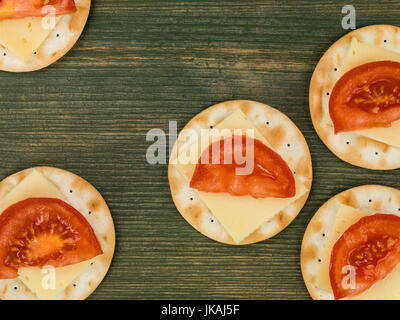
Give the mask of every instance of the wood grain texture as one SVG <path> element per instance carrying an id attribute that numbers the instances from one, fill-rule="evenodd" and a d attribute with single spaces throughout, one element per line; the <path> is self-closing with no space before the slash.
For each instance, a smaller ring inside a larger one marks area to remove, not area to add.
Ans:
<path id="1" fill-rule="evenodd" d="M 212 1 L 94 0 L 88 24 L 79 42 L 61 61 L 44 70 L 27 74 L 0 73 L 0 178 L 28 167 L 42 165 L 60 167 L 80 175 L 98 188 L 110 206 L 116 226 L 117 242 L 115 257 L 108 276 L 91 297 L 97 299 L 200 299 L 211 298 L 270 299 L 308 299 L 309 295 L 302 280 L 299 257 L 302 237 L 308 222 L 319 206 L 335 193 L 362 184 L 383 184 L 400 189 L 400 170 L 376 172 L 354 167 L 343 162 L 330 153 L 314 132 L 308 110 L 308 86 L 314 67 L 325 50 L 346 32 L 341 27 L 343 1 Z M 150 166 L 145 159 L 145 152 L 150 143 L 145 140 L 146 132 L 154 127 L 168 130 L 168 120 L 177 120 L 179 128 L 206 107 L 230 99 L 250 99 L 266 103 L 286 113 L 302 130 L 310 146 L 314 169 L 314 184 L 308 203 L 291 225 L 276 237 L 258 244 L 242 247 L 225 246 L 212 241 L 198 233 L 180 217 L 170 197 L 166 165 Z M 400 5 L 397 1 L 364 1 L 356 3 L 358 27 L 377 23 L 397 25 Z"/>

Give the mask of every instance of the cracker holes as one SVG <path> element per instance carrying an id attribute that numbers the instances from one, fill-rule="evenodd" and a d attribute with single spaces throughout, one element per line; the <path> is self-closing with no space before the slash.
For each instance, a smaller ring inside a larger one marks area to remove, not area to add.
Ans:
<path id="1" fill-rule="evenodd" d="M 330 92 L 326 92 L 326 95 L 329 96 L 330 94 Z"/>
<path id="2" fill-rule="evenodd" d="M 346 145 L 350 145 L 350 142 L 348 141 L 346 141 Z"/>
<path id="3" fill-rule="evenodd" d="M 4 57 L 8 54 L 4 52 L 3 55 Z"/>
<path id="4" fill-rule="evenodd" d="M 211 219 L 211 223 L 214 223 L 214 219 Z"/>
<path id="5" fill-rule="evenodd" d="M 193 201 L 195 199 L 192 197 L 190 197 L 190 201 Z"/>
<path id="6" fill-rule="evenodd" d="M 368 202 L 371 203 L 372 203 L 372 199 L 369 199 Z"/>
<path id="7" fill-rule="evenodd" d="M 73 193 L 73 190 L 71 189 L 68 191 L 71 193 Z"/>
<path id="8" fill-rule="evenodd" d="M 209 129 L 213 129 L 214 128 L 213 125 L 208 126 L 211 128 Z"/>
<path id="9" fill-rule="evenodd" d="M 290 148 L 291 146 L 290 142 L 289 144 L 288 142 L 287 147 Z"/>
<path id="10" fill-rule="evenodd" d="M 400 208 L 398 208 L 399 213 L 400 212 Z"/>
<path id="11" fill-rule="evenodd" d="M 377 157 L 379 154 L 379 152 L 376 151 L 375 154 Z"/>
<path id="12" fill-rule="evenodd" d="M 88 214 L 91 215 L 92 213 L 92 211 L 88 211 Z"/>
<path id="13" fill-rule="evenodd" d="M 334 69 L 335 72 L 338 70 L 336 66 Z"/>
<path id="14" fill-rule="evenodd" d="M 15 285 L 13 289 L 15 290 L 18 290 L 18 287 L 16 286 Z"/>
<path id="15" fill-rule="evenodd" d="M 60 35 L 61 34 L 56 34 L 56 37 L 59 37 Z"/>
<path id="16" fill-rule="evenodd" d="M 385 43 L 387 43 L 387 40 L 385 39 L 382 41 Z"/>
<path id="17" fill-rule="evenodd" d="M 34 55 L 37 55 L 37 51 L 36 52 L 35 50 Z"/>
<path id="18" fill-rule="evenodd" d="M 316 260 L 320 263 L 322 260 L 320 259 Z"/>
<path id="19" fill-rule="evenodd" d="M 73 286 L 74 287 L 78 286 L 74 283 Z"/>
<path id="20" fill-rule="evenodd" d="M 266 125 L 269 125 L 271 123 L 268 121 L 266 121 Z"/>
<path id="21" fill-rule="evenodd" d="M 322 233 L 322 237 L 325 237 L 327 235 L 324 233 Z"/>

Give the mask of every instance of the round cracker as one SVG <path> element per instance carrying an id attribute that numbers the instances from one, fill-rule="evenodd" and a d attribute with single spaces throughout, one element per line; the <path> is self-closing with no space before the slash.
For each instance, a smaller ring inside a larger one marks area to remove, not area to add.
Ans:
<path id="1" fill-rule="evenodd" d="M 358 41 L 386 49 L 399 52 L 400 50 L 400 28 L 389 25 L 373 25 L 352 31 L 341 38 L 332 45 L 326 52 L 320 60 L 316 67 L 311 80 L 309 92 L 309 103 L 312 120 L 314 127 L 320 138 L 329 149 L 339 158 L 353 165 L 376 170 L 383 170 L 400 168 L 400 149 L 362 136 L 352 132 L 344 132 L 334 135 L 334 127 L 329 112 L 329 94 L 337 81 L 342 75 L 341 69 L 348 49 L 354 36 Z"/>
<path id="2" fill-rule="evenodd" d="M 281 156 L 302 181 L 309 191 L 292 204 L 274 216 L 271 220 L 267 221 L 239 244 L 241 245 L 254 243 L 265 240 L 277 234 L 289 225 L 302 209 L 308 197 L 312 182 L 312 163 L 308 145 L 302 133 L 292 121 L 281 112 L 267 105 L 253 101 L 237 100 L 220 103 L 208 108 L 193 118 L 183 129 L 194 129 L 199 137 L 200 130 L 210 129 L 210 126 L 215 126 L 237 109 L 241 110 L 270 144 Z M 178 210 L 186 221 L 202 234 L 221 243 L 237 245 L 225 230 L 213 214 L 200 199 L 196 190 L 189 187 L 189 183 L 172 162 L 174 155 L 179 153 L 178 145 L 175 144 L 168 170 L 169 183 L 173 200 Z M 178 138 L 178 140 L 182 139 L 182 131 Z"/>
<path id="3" fill-rule="evenodd" d="M 88 182 L 82 178 L 68 171 L 51 167 L 34 167 L 18 172 L 6 178 L 0 182 L 0 200 L 13 188 L 33 170 L 37 170 L 53 183 L 65 197 L 69 203 L 85 217 L 93 229 L 101 245 L 104 254 L 94 258 L 93 263 L 56 297 L 56 299 L 65 300 L 78 300 L 87 298 L 98 286 L 105 276 L 110 266 L 114 251 L 115 245 L 115 234 L 113 220 L 109 209 L 105 201 L 99 192 Z M 6 300 L 37 299 L 36 295 L 29 290 L 22 281 L 17 278 L 13 279 L 0 280 L 0 299 Z"/>
<path id="4" fill-rule="evenodd" d="M 301 250 L 301 268 L 304 281 L 309 292 L 312 298 L 316 300 L 329 300 L 334 299 L 332 291 L 327 291 L 322 289 L 317 286 L 316 278 L 319 271 L 319 259 L 324 256 L 324 250 L 325 244 L 329 236 L 323 236 L 323 234 L 328 235 L 333 225 L 334 217 L 340 204 L 347 205 L 367 213 L 369 212 L 390 213 L 400 216 L 400 190 L 389 187 L 377 185 L 364 185 L 343 191 L 330 199 L 319 208 L 309 223 L 303 238 Z"/>
<path id="5" fill-rule="evenodd" d="M 91 0 L 75 0 L 77 10 L 75 13 L 62 16 L 61 20 L 40 47 L 38 52 L 29 62 L 25 62 L 20 59 L 12 52 L 6 48 L 2 48 L 1 52 L 7 55 L 0 54 L 0 70 L 11 72 L 26 72 L 35 71 L 47 67 L 61 58 L 72 48 L 79 38 L 84 28 L 88 18 L 91 4 Z"/>

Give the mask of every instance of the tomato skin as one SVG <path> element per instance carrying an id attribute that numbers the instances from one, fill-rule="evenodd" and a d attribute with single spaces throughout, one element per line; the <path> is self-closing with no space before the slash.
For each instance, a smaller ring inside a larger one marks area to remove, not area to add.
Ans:
<path id="1" fill-rule="evenodd" d="M 16 19 L 28 17 L 40 17 L 49 14 L 49 12 L 45 13 L 42 13 L 42 8 L 47 5 L 51 5 L 56 11 L 56 15 L 61 15 L 73 13 L 76 11 L 75 0 L 50 0 L 48 3 L 44 0 L 33 0 L 29 1 L 25 0 L 0 0 L 0 20 L 7 19 Z"/>
<path id="2" fill-rule="evenodd" d="M 391 61 L 377 61 L 358 66 L 344 74 L 336 83 L 329 100 L 329 112 L 334 125 L 335 134 L 342 132 L 381 127 L 390 127 L 392 122 L 400 119 L 400 63 Z"/>
<path id="3" fill-rule="evenodd" d="M 102 253 L 101 247 L 92 228 L 86 219 L 73 207 L 61 200 L 52 198 L 30 198 L 14 204 L 7 208 L 0 216 L 0 279 L 6 279 L 18 277 L 18 267 L 50 265 L 54 267 L 66 266 L 88 260 Z"/>
<path id="4" fill-rule="evenodd" d="M 296 193 L 295 180 L 292 172 L 284 160 L 276 153 L 260 141 L 246 136 L 233 136 L 219 141 L 215 142 L 203 151 L 191 180 L 190 187 L 205 192 L 227 192 L 233 195 L 240 196 L 249 195 L 255 198 L 264 198 L 268 197 L 283 198 L 289 198 L 295 196 Z M 236 160 L 235 153 L 238 153 L 244 157 L 248 154 L 246 148 L 246 138 L 250 142 L 249 146 L 254 146 L 254 169 L 250 174 L 244 175 L 240 175 L 236 174 L 236 169 L 245 167 L 245 164 L 239 164 Z M 209 163 L 202 164 L 200 159 L 208 153 Z M 212 164 L 212 159 L 220 159 L 220 163 L 216 164 Z M 220 148 L 213 148 L 215 144 L 220 144 Z M 226 150 L 225 146 L 229 147 L 227 154 L 225 155 Z M 228 160 L 225 161 L 225 156 Z"/>
<path id="5" fill-rule="evenodd" d="M 373 215 L 364 217 L 347 229 L 335 244 L 332 250 L 330 264 L 330 280 L 335 299 L 340 299 L 357 295 L 363 292 L 369 288 L 376 282 L 386 277 L 397 265 L 400 261 L 400 217 L 395 215 L 378 213 Z M 355 272 L 355 288 L 344 288 L 342 284 L 346 272 L 342 273 L 345 266 L 351 266 Z"/>

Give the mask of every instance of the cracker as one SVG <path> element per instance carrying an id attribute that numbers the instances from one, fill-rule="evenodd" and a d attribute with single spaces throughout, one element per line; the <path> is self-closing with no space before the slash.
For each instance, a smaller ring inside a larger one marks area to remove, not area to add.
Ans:
<path id="1" fill-rule="evenodd" d="M 324 250 L 326 241 L 329 239 L 329 233 L 333 225 L 334 217 L 340 204 L 347 205 L 367 213 L 377 212 L 384 213 L 391 213 L 400 216 L 399 207 L 400 209 L 400 190 L 389 187 L 377 185 L 364 185 L 347 190 L 338 194 L 327 201 L 315 214 L 309 223 L 304 235 L 301 251 L 301 269 L 306 286 L 312 298 L 318 300 L 333 299 L 333 292 L 324 290 L 318 287 L 316 279 L 319 271 L 319 258 L 324 256 L 325 252 Z"/>
<path id="2" fill-rule="evenodd" d="M 195 130 L 198 134 L 201 129 L 209 129 L 215 126 L 237 109 L 241 110 L 270 144 L 281 156 L 302 181 L 308 190 L 305 194 L 264 224 L 242 241 L 240 245 L 253 243 L 265 240 L 275 235 L 288 226 L 301 210 L 307 199 L 312 185 L 312 166 L 310 154 L 305 138 L 295 124 L 285 115 L 276 109 L 261 103 L 242 100 L 235 100 L 221 103 L 208 108 L 193 118 L 184 128 Z M 236 244 L 231 237 L 225 230 L 213 214 L 200 199 L 196 190 L 189 187 L 189 182 L 172 162 L 174 155 L 180 153 L 175 144 L 168 170 L 170 187 L 173 200 L 178 210 L 186 221 L 202 234 L 221 243 Z M 178 140 L 182 137 L 180 133 Z"/>
<path id="3" fill-rule="evenodd" d="M 48 38 L 44 41 L 39 50 L 38 54 L 34 55 L 30 61 L 25 63 L 14 54 L 6 48 L 1 50 L 7 54 L 5 55 L 0 55 L 0 70 L 12 72 L 28 72 L 38 70 L 47 67 L 61 58 L 74 46 L 81 34 L 85 26 L 89 13 L 91 4 L 91 0 L 75 0 L 77 11 L 72 14 L 63 15 L 54 30 L 49 34 Z"/>
<path id="4" fill-rule="evenodd" d="M 65 197 L 69 203 L 75 208 L 87 219 L 94 231 L 102 247 L 103 254 L 94 258 L 93 263 L 61 293 L 55 299 L 73 300 L 84 299 L 94 291 L 104 278 L 110 266 L 114 251 L 115 245 L 115 234 L 113 222 L 111 214 L 107 205 L 100 193 L 88 182 L 82 178 L 70 172 L 60 169 L 49 167 L 37 167 L 27 169 L 14 174 L 6 178 L 0 182 L 0 200 L 14 187 L 34 169 L 41 173 L 54 184 Z M 27 299 L 37 299 L 36 295 L 27 288 L 22 281 L 17 278 L 13 279 L 0 280 L 0 299 L 6 300 Z"/>
<path id="5" fill-rule="evenodd" d="M 400 28 L 388 25 L 373 25 L 352 31 L 341 38 L 330 47 L 323 56 L 316 67 L 311 80 L 309 92 L 309 101 L 312 120 L 315 129 L 321 139 L 330 150 L 339 158 L 353 165 L 376 170 L 383 170 L 400 168 L 400 149 L 362 136 L 354 132 L 343 132 L 337 135 L 334 134 L 334 128 L 329 112 L 329 101 L 330 95 L 326 95 L 332 91 L 335 84 L 344 73 L 340 71 L 343 66 L 346 54 L 353 37 L 357 38 L 358 41 L 393 51 L 400 52 Z"/>

